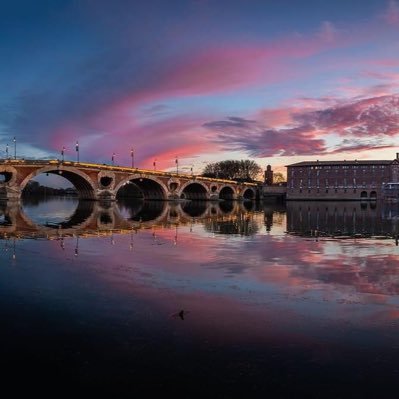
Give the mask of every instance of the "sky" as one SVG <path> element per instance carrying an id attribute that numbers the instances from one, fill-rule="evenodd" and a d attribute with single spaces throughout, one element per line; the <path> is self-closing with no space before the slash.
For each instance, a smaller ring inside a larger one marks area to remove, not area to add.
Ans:
<path id="1" fill-rule="evenodd" d="M 394 159 L 399 148 L 399 1 L 391 0 L 300 0 L 198 0 L 174 1 L 148 0 L 144 2 L 113 0 L 30 0 L 2 0 L 0 7 L 0 157 L 5 157 L 7 143 L 11 157 L 14 151 L 13 137 L 17 138 L 17 157 L 41 159 L 60 158 L 61 148 L 65 147 L 65 159 L 76 160 L 75 142 L 79 142 L 80 161 L 110 163 L 113 155 L 116 164 L 130 166 L 133 148 L 135 167 L 153 169 L 174 170 L 177 156 L 180 171 L 199 173 L 207 163 L 227 159 L 253 159 L 263 168 L 269 163 L 275 171 L 285 172 L 284 165 L 305 160 Z"/>

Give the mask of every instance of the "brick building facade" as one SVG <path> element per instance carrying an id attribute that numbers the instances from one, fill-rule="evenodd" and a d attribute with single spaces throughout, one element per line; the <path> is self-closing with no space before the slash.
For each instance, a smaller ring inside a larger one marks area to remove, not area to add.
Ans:
<path id="1" fill-rule="evenodd" d="M 307 200 L 342 200 L 375 199 L 382 198 L 385 184 L 392 182 L 399 182 L 399 153 L 395 160 L 383 160 L 323 161 L 308 161 L 287 165 L 287 200 L 298 200 L 302 199 Z"/>

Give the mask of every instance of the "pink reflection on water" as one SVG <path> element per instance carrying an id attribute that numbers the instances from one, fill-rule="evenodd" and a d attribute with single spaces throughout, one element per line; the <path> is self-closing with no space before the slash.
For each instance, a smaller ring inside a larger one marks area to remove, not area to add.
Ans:
<path id="1" fill-rule="evenodd" d="M 321 330 L 325 336 L 330 328 L 352 328 L 356 325 L 374 329 L 382 328 L 387 321 L 396 319 L 395 307 L 399 290 L 399 271 L 395 245 L 391 242 L 359 240 L 350 242 L 321 240 L 317 242 L 293 236 L 258 236 L 242 238 L 219 235 L 215 236 L 190 232 L 188 225 L 154 230 L 141 231 L 134 235 L 134 249 L 129 251 L 129 236 L 115 234 L 115 245 L 100 244 L 96 239 L 83 240 L 80 250 L 80 261 L 93 271 L 93 278 L 99 279 L 111 290 L 130 297 L 137 297 L 147 302 L 160 313 L 166 322 L 175 324 L 177 329 L 180 322 L 193 334 L 199 334 L 222 340 L 293 340 L 297 342 L 317 338 Z M 187 313 L 184 321 L 170 316 L 182 310 Z"/>

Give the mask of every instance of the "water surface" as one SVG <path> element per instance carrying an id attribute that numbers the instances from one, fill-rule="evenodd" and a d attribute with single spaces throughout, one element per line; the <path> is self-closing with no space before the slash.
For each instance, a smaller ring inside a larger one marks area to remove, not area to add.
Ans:
<path id="1" fill-rule="evenodd" d="M 19 379 L 32 387 L 44 389 L 50 380 L 60 387 L 92 393 L 109 392 L 121 398 L 160 391 L 182 398 L 199 397 L 225 398 L 296 397 L 395 397 L 399 371 L 399 271 L 397 237 L 399 223 L 397 206 L 380 203 L 290 203 L 286 205 L 229 202 L 215 203 L 120 202 L 116 203 L 84 202 L 67 199 L 0 205 L 0 284 L 2 328 L 0 358 L 7 371 L 4 378 Z"/>

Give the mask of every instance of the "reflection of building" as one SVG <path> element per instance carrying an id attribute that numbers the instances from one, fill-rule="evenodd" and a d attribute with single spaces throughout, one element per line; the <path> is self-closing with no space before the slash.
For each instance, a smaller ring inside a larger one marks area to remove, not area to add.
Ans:
<path id="1" fill-rule="evenodd" d="M 359 234 L 367 236 L 372 235 L 395 235 L 399 233 L 399 208 L 397 204 L 390 204 L 382 202 L 372 202 L 368 203 L 362 202 L 318 202 L 297 201 L 293 202 L 287 202 L 287 231 L 301 233 L 306 235 L 316 230 L 321 234 L 325 233 L 328 235 L 354 235 Z"/>
<path id="2" fill-rule="evenodd" d="M 325 199 L 338 200 L 371 199 L 381 198 L 383 194 L 383 188 L 386 183 L 399 181 L 399 153 L 394 161 L 387 160 L 365 161 L 309 161 L 292 164 L 287 166 L 287 199 Z"/>

